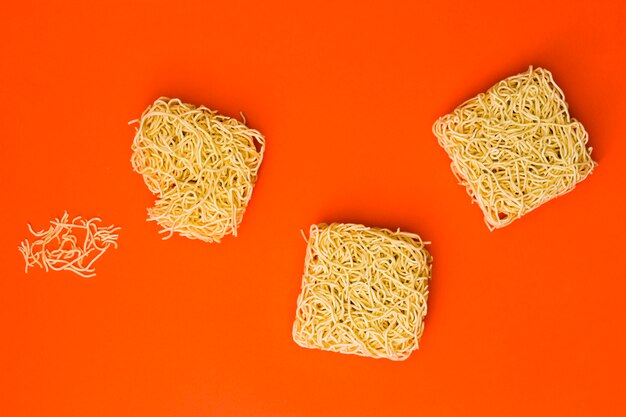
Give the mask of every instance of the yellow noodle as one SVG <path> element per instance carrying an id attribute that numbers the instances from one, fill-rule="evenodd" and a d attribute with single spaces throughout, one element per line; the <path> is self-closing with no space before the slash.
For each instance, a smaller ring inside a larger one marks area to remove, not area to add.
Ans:
<path id="1" fill-rule="evenodd" d="M 368 227 L 355 224 L 335 224 L 312 225 L 310 229 L 301 292 L 299 296 L 296 317 L 293 328 L 293 340 L 301 346 L 377 358 L 404 360 L 417 348 L 424 329 L 423 320 L 427 312 L 428 286 L 431 275 L 431 257 L 420 237 L 415 234 Z"/>
<path id="2" fill-rule="evenodd" d="M 596 164 L 591 158 L 592 148 L 587 148 L 588 135 L 581 123 L 570 116 L 563 92 L 556 84 L 549 70 L 530 67 L 528 71 L 508 78 L 459 106 L 453 112 L 438 119 L 433 128 L 433 132 L 452 160 L 451 167 L 460 184 L 464 185 L 472 199 L 477 202 L 484 214 L 485 222 L 491 230 L 505 226 L 548 201 L 569 192 L 592 172 Z"/>
<path id="3" fill-rule="evenodd" d="M 25 273 L 30 268 L 37 266 L 47 271 L 52 270 L 67 270 L 87 278 L 95 276 L 94 264 L 110 246 L 117 248 L 117 240 L 118 236 L 115 232 L 121 228 L 112 226 L 104 227 L 98 225 L 102 219 L 96 218 L 86 220 L 79 216 L 70 221 L 66 211 L 62 218 L 53 220 L 48 230 L 34 231 L 31 226 L 27 225 L 30 232 L 36 239 L 31 244 L 27 238 L 18 247 L 25 259 Z M 76 233 L 80 233 L 80 237 Z"/>
<path id="4" fill-rule="evenodd" d="M 220 115 L 204 106 L 197 107 L 179 100 L 161 97 L 144 111 L 139 123 L 132 147 L 133 153 L 131 159 L 134 170 L 142 175 L 147 186 L 156 196 L 155 206 L 148 210 L 148 220 L 155 221 L 162 227 L 161 233 L 168 234 L 163 238 L 169 238 L 175 231 L 183 236 L 208 242 L 219 242 L 224 235 L 231 234 L 236 235 L 244 213 L 251 197 L 263 156 L 265 141 L 263 135 L 235 119 Z"/>

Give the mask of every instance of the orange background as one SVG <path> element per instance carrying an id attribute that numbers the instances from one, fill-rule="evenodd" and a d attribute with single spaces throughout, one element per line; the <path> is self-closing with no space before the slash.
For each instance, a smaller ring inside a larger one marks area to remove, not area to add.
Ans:
<path id="1" fill-rule="evenodd" d="M 424 2 L 383 2 L 374 7 L 352 4 L 292 2 L 149 2 L 127 4 L 80 2 L 55 5 L 16 1 L 3 6 L 0 29 L 0 117 L 2 142 L 0 176 L 3 180 L 0 301 L 0 415 L 7 416 L 493 416 L 618 415 L 625 412 L 625 306 L 624 129 L 626 81 L 626 7 L 623 2 L 524 1 Z M 550 203 L 504 229 L 489 233 L 479 211 L 456 181 L 430 127 L 436 118 L 504 77 L 523 71 L 530 65 L 548 67 L 565 92 L 572 114 L 586 126 L 599 168 L 573 192 Z M 348 221 L 412 231 L 433 242 L 434 269 L 426 328 L 420 349 L 402 363 L 302 349 L 290 339 L 306 248 L 299 231 L 319 221 Z M 134 129 L 126 124 L 161 94 L 176 97 L 236 116 L 243 111 L 250 125 L 267 135 L 267 150 L 257 186 L 237 238 L 229 237 L 218 245 L 177 237 L 161 242 L 155 224 L 144 221 L 153 197 L 129 163 Z M 16 247 L 27 235 L 26 223 L 42 228 L 66 209 L 73 215 L 96 216 L 122 227 L 119 250 L 110 250 L 96 263 L 97 277 L 87 280 L 70 273 L 23 272 L 23 260 Z"/>

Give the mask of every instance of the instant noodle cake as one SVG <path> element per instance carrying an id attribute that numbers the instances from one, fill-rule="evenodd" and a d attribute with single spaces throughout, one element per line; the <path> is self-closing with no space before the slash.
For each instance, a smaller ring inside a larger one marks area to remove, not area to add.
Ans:
<path id="1" fill-rule="evenodd" d="M 424 318 L 427 312 L 428 287 L 431 276 L 431 257 L 420 237 L 414 234 L 353 224 L 323 224 L 311 226 L 308 241 L 301 292 L 298 298 L 296 317 L 293 327 L 293 339 L 299 346 L 342 353 L 395 360 L 404 360 L 417 348 L 424 329 Z"/>
<path id="2" fill-rule="evenodd" d="M 592 148 L 587 147 L 588 135 L 582 124 L 570 116 L 563 92 L 556 84 L 549 70 L 531 67 L 526 72 L 504 79 L 486 91 L 460 105 L 451 113 L 439 118 L 433 127 L 434 134 L 451 159 L 451 167 L 459 182 L 466 187 L 468 193 L 483 211 L 486 224 L 491 230 L 505 226 L 548 201 L 569 192 L 592 172 L 596 164 L 591 158 Z"/>
<path id="3" fill-rule="evenodd" d="M 133 143 L 131 160 L 134 170 L 142 175 L 146 185 L 156 197 L 154 207 L 148 209 L 148 220 L 157 222 L 162 228 L 161 232 L 168 238 L 175 232 L 183 236 L 208 242 L 219 242 L 226 235 L 236 235 L 257 180 L 265 146 L 265 138 L 261 133 L 246 126 L 244 122 L 222 115 L 204 106 L 197 106 L 162 96 L 146 109 L 139 120 L 135 121 L 138 125 Z"/>

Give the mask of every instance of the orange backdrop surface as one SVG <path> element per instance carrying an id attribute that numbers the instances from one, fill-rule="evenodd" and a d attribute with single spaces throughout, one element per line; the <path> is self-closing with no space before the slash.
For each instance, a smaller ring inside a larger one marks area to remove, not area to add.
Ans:
<path id="1" fill-rule="evenodd" d="M 0 117 L 3 232 L 0 237 L 0 415 L 7 416 L 484 416 L 622 415 L 625 411 L 626 294 L 624 194 L 626 91 L 626 7 L 623 2 L 524 1 L 422 2 L 341 3 L 275 2 L 151 2 L 45 4 L 17 0 L 3 5 L 0 29 Z M 586 126 L 599 168 L 573 192 L 547 204 L 504 229 L 489 232 L 480 213 L 450 172 L 448 158 L 431 132 L 432 123 L 455 106 L 507 76 L 526 70 L 529 65 L 548 67 L 565 93 L 572 114 Z M 431 243 L 434 265 L 426 328 L 419 349 L 405 362 L 394 362 L 299 348 L 292 340 L 291 333 L 306 247 L 299 231 L 317 222 L 347 221 L 416 232 Z M 156 224 L 146 222 L 146 209 L 155 200 L 129 162 L 134 128 L 127 125 L 161 94 L 208 106 L 233 117 L 243 111 L 250 126 L 266 134 L 267 149 L 257 185 L 238 235 L 213 245 L 177 237 L 162 242 Z M 95 278 L 33 270 L 27 274 L 17 246 L 27 235 L 27 222 L 40 229 L 65 210 L 121 226 L 119 249 L 109 251 L 97 262 Z"/>

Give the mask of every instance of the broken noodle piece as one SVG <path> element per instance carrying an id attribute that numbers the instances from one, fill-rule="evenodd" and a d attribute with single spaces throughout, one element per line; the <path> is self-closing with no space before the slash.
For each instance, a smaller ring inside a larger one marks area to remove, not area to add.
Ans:
<path id="1" fill-rule="evenodd" d="M 164 229 L 159 232 L 166 234 L 165 239 L 176 232 L 183 236 L 208 242 L 220 242 L 221 238 L 229 234 L 237 235 L 237 231 L 251 197 L 263 156 L 265 141 L 263 135 L 235 119 L 220 115 L 204 106 L 197 107 L 179 100 L 161 97 L 146 109 L 140 119 L 132 122 L 138 124 L 132 147 L 133 153 L 131 159 L 134 170 L 141 174 L 150 191 L 156 195 L 154 207 L 148 209 L 148 220 L 155 221 Z"/>
<path id="2" fill-rule="evenodd" d="M 97 225 L 102 221 L 98 218 L 84 219 L 79 216 L 70 221 L 66 211 L 62 218 L 52 220 L 49 230 L 34 231 L 28 224 L 29 231 L 37 238 L 31 244 L 27 238 L 18 247 L 25 259 L 25 273 L 30 268 L 38 266 L 48 271 L 53 270 L 57 271 L 66 270 L 87 278 L 95 276 L 94 262 L 103 255 L 110 246 L 117 248 L 117 231 L 121 228 L 112 226 L 105 227 Z"/>

